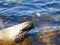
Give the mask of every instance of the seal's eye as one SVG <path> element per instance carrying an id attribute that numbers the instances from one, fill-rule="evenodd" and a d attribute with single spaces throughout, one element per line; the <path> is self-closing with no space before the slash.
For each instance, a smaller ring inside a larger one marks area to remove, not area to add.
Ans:
<path id="1" fill-rule="evenodd" d="M 20 30 L 19 34 L 23 33 L 22 32 L 22 30 Z"/>

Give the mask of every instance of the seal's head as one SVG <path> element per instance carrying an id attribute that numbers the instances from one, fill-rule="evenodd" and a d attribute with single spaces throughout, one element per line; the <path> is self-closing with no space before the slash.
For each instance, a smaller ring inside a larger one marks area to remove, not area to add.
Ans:
<path id="1" fill-rule="evenodd" d="M 28 33 L 27 32 L 33 28 L 34 28 L 34 23 L 32 22 L 26 22 L 22 23 L 21 27 L 24 28 L 20 30 L 20 31 L 16 36 L 14 40 L 15 44 L 16 43 L 22 42 L 25 38 L 27 36 L 24 36 Z"/>

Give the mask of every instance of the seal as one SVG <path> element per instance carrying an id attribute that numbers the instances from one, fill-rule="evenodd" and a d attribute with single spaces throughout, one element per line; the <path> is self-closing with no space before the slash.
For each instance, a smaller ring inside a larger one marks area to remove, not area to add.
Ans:
<path id="1" fill-rule="evenodd" d="M 29 21 L 19 24 L 16 25 L 11 27 L 5 28 L 7 29 L 0 30 L 0 45 L 14 45 L 20 42 L 20 43 L 24 41 L 26 33 L 33 28 L 34 28 L 34 23 Z"/>

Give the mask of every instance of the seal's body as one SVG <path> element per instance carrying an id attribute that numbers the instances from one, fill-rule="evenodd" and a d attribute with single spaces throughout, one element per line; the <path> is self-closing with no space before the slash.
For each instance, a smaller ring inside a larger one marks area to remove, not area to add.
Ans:
<path id="1" fill-rule="evenodd" d="M 32 22 L 26 22 L 10 27 L 3 30 L 0 30 L 0 45 L 13 45 L 13 44 L 19 43 L 19 42 L 22 42 L 24 39 L 25 38 L 25 35 L 31 29 L 34 27 L 34 24 Z M 4 43 L 6 43 L 4 44 Z M 7 43 L 7 44 L 6 44 Z"/>

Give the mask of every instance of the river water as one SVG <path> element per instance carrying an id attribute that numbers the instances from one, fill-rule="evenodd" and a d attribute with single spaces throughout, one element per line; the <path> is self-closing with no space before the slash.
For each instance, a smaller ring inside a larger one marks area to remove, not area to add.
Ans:
<path id="1" fill-rule="evenodd" d="M 0 9 L 1 15 L 5 16 L 4 15 L 6 16 L 17 15 L 23 16 L 21 15 L 36 15 L 36 13 L 45 14 L 56 15 L 60 15 L 60 0 L 0 0 Z"/>

